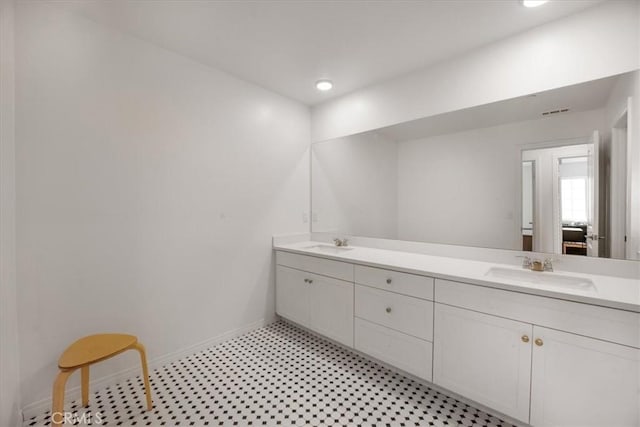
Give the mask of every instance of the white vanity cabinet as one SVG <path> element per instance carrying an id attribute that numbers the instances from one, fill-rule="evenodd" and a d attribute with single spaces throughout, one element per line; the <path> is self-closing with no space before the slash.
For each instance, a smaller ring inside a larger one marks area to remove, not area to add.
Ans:
<path id="1" fill-rule="evenodd" d="M 353 308 L 354 292 L 354 287 L 353 283 L 318 275 L 310 275 L 309 292 L 309 328 L 319 333 L 350 347 L 354 347 L 353 320 L 354 312 Z"/>
<path id="2" fill-rule="evenodd" d="M 546 328 L 535 326 L 533 351 L 531 401 L 531 414 L 530 423 L 534 426 L 579 426 L 583 427 L 616 426 L 640 426 L 640 350 L 634 348 Z"/>
<path id="3" fill-rule="evenodd" d="M 640 313 L 487 286 L 433 278 L 425 276 L 282 251 L 276 251 L 276 310 L 279 315 L 368 355 L 523 422 L 536 427 L 575 426 L 640 426 Z"/>
<path id="4" fill-rule="evenodd" d="M 293 254 L 281 253 L 285 256 L 277 255 L 276 278 L 276 311 L 279 315 L 350 347 L 353 347 L 353 305 L 354 298 L 353 265 L 338 262 Z M 327 273 L 341 278 L 326 277 Z"/>
<path id="5" fill-rule="evenodd" d="M 530 324 L 437 303 L 435 307 L 434 357 L 433 382 L 438 385 L 527 423 L 529 416 L 531 357 L 531 347 L 530 342 L 533 328 Z"/>
<path id="6" fill-rule="evenodd" d="M 355 348 L 363 352 L 421 378 L 431 381 L 432 377 L 433 306 L 433 278 L 383 269 L 355 265 Z"/>
<path id="7" fill-rule="evenodd" d="M 305 327 L 309 327 L 310 319 L 309 317 L 310 293 L 308 280 L 310 275 L 306 272 L 278 265 L 276 268 L 276 313 Z"/>
<path id="8" fill-rule="evenodd" d="M 640 315 L 634 313 L 442 280 L 437 280 L 435 293 L 434 348 L 434 383 L 534 426 L 640 426 L 640 350 L 634 347 L 640 331 Z M 606 327 L 612 328 L 607 336 Z"/>

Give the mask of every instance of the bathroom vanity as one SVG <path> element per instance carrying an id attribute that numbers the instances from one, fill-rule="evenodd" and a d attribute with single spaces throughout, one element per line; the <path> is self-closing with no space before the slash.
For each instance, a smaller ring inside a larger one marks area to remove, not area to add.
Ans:
<path id="1" fill-rule="evenodd" d="M 340 248 L 309 241 L 289 244 L 276 244 L 276 308 L 277 314 L 335 341 L 456 394 L 527 424 L 538 426 L 578 425 L 583 426 L 640 426 L 640 290 L 637 279 L 570 273 L 529 272 L 514 265 L 501 265 L 478 261 L 363 247 Z"/>

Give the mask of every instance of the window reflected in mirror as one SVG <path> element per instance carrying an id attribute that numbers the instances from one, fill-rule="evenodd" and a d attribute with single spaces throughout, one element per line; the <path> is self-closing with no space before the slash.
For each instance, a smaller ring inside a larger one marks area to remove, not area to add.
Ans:
<path id="1" fill-rule="evenodd" d="M 559 158 L 560 204 L 562 227 L 562 254 L 587 255 L 586 237 L 588 217 L 588 156 Z"/>

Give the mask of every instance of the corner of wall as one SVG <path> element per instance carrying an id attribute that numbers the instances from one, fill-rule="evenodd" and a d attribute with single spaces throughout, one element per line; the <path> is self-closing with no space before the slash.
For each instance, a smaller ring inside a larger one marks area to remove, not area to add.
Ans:
<path id="1" fill-rule="evenodd" d="M 0 353 L 0 426 L 16 426 L 22 424 L 20 409 L 19 353 L 18 344 L 16 268 L 15 249 L 15 139 L 14 115 L 15 110 L 14 47 L 14 27 L 15 5 L 14 0 L 0 1 Z"/>

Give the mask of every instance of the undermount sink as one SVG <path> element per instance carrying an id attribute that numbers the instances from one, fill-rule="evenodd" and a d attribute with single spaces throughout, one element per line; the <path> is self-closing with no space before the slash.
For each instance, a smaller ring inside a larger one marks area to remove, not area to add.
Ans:
<path id="1" fill-rule="evenodd" d="M 595 291 L 596 289 L 594 284 L 590 279 L 567 275 L 548 272 L 538 272 L 522 269 L 515 269 L 499 267 L 490 267 L 485 276 L 524 282 L 531 284 L 553 286 L 578 290 L 589 291 Z"/>
<path id="2" fill-rule="evenodd" d="M 334 254 L 339 254 L 344 253 L 353 249 L 354 248 L 341 246 L 342 247 L 332 245 L 324 244 L 316 244 L 311 246 L 306 247 L 303 249 L 307 249 L 314 250 L 320 252 Z"/>

